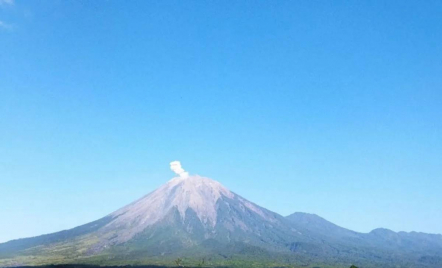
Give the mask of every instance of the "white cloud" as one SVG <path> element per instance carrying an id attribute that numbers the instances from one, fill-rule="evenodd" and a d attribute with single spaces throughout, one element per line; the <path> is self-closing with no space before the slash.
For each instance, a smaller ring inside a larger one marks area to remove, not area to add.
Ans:
<path id="1" fill-rule="evenodd" d="M 6 23 L 5 22 L 0 20 L 0 30 L 11 30 L 13 29 L 13 25 Z M 12 5 L 14 4 L 14 0 L 0 0 L 0 9 L 3 6 Z"/>
<path id="2" fill-rule="evenodd" d="M 0 29 L 9 30 L 13 30 L 13 25 L 5 23 L 6 22 L 0 21 Z"/>
<path id="3" fill-rule="evenodd" d="M 13 5 L 14 4 L 14 0 L 0 0 L 0 5 Z"/>

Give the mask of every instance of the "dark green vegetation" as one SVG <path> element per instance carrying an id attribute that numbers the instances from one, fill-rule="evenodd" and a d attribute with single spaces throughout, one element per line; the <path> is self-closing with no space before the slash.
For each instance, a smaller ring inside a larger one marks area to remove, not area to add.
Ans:
<path id="1" fill-rule="evenodd" d="M 74 264 L 67 264 L 55 265 L 33 266 L 19 266 L 16 268 L 30 268 L 34 267 L 41 268 L 178 268 L 182 267 L 191 268 L 210 267 L 206 265 L 205 259 L 201 260 L 196 266 L 189 266 L 184 264 L 182 259 L 180 258 L 174 261 L 175 266 L 171 266 L 149 265 L 141 265 L 109 266 L 88 265 Z M 216 268 L 229 268 L 233 266 L 209 266 Z M 288 267 L 286 266 L 270 266 L 275 268 L 280 267 Z M 353 265 L 349 268 L 359 268 Z M 298 268 L 293 266 L 287 266 L 293 268 Z M 322 268 L 320 267 L 312 267 L 315 268 Z"/>
<path id="2" fill-rule="evenodd" d="M 182 259 L 178 259 L 173 262 L 177 265 L 173 266 L 169 266 L 151 265 L 138 265 L 134 266 L 130 265 L 120 266 L 104 266 L 92 265 L 70 264 L 55 265 L 35 266 L 19 266 L 16 268 L 30 268 L 34 267 L 41 268 L 178 268 L 183 267 L 190 268 L 209 267 L 205 265 L 205 260 L 200 261 L 197 265 L 198 266 L 187 266 L 183 264 L 183 260 Z M 232 266 L 214 266 L 212 267 L 219 268 L 228 268 Z M 349 268 L 359 268 L 357 267 L 353 265 Z M 316 268 L 322 268 L 320 267 L 313 267 Z M 292 267 L 295 268 L 297 267 Z"/>

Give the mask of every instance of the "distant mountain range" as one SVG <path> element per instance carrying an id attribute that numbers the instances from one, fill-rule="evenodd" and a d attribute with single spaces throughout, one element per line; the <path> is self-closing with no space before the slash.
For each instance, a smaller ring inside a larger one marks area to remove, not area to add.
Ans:
<path id="1" fill-rule="evenodd" d="M 415 232 L 408 233 L 402 232 L 397 233 L 386 229 L 376 229 L 369 233 L 359 233 L 338 226 L 314 214 L 296 213 L 285 217 L 261 207 L 232 192 L 216 181 L 202 176 L 187 176 L 174 178 L 153 192 L 99 220 L 68 230 L 36 237 L 15 240 L 0 244 L 0 266 L 38 265 L 68 263 L 111 265 L 142 264 L 158 264 L 175 265 L 173 260 L 182 259 L 183 264 L 194 265 L 204 259 L 204 265 L 218 265 L 244 267 L 249 266 L 349 267 L 352 263 L 360 267 L 381 267 L 438 268 L 442 267 L 442 236 Z"/>

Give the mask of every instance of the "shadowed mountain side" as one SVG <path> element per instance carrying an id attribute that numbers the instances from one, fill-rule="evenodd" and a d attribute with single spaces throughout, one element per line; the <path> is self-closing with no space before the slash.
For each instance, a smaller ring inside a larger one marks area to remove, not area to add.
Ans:
<path id="1" fill-rule="evenodd" d="M 346 240 L 352 240 L 359 241 L 361 238 L 361 234 L 341 227 L 334 224 L 314 214 L 310 214 L 306 213 L 296 212 L 286 217 L 294 226 L 301 229 L 305 229 L 316 234 L 319 234 L 331 238 L 339 240 L 345 239 Z"/>
<path id="2" fill-rule="evenodd" d="M 337 248 L 344 245 L 348 247 L 356 247 L 365 255 L 371 255 L 373 260 L 378 259 L 378 260 L 387 259 L 391 261 L 406 260 L 411 263 L 427 265 L 442 264 L 442 235 L 438 234 L 430 234 L 414 232 L 396 232 L 382 228 L 376 229 L 368 233 L 360 233 L 349 230 L 336 225 L 314 214 L 298 212 L 285 217 L 293 223 L 293 226 L 301 230 L 303 229 L 321 236 L 322 237 Z"/>
<path id="3" fill-rule="evenodd" d="M 371 245 L 391 249 L 395 249 L 402 250 L 408 252 L 423 252 L 429 254 L 440 254 L 442 257 L 442 235 L 438 234 L 429 234 L 417 232 L 394 232 L 390 230 L 382 228 L 380 228 L 372 231 L 365 236 Z"/>

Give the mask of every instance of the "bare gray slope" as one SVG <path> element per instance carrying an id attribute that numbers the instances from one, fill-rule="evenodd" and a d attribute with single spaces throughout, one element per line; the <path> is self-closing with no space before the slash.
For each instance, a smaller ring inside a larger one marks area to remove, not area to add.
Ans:
<path id="1" fill-rule="evenodd" d="M 243 232 L 249 235 L 254 234 L 258 236 L 263 234 L 268 228 L 275 229 L 282 228 L 291 236 L 299 235 L 287 222 L 283 217 L 258 206 L 233 193 L 216 181 L 200 176 L 191 176 L 186 178 L 178 177 L 174 178 L 153 192 L 125 207 L 109 215 L 112 219 L 108 224 L 98 230 L 97 234 L 101 239 L 101 244 L 119 244 L 128 241 L 151 227 L 170 223 L 170 214 L 174 214 L 173 221 L 174 226 L 186 224 L 190 216 L 199 226 L 192 226 L 192 230 L 199 229 L 205 238 L 225 239 L 218 234 L 222 233 L 229 236 L 229 232 Z"/>
<path id="2" fill-rule="evenodd" d="M 213 180 L 197 176 L 193 176 L 186 178 L 178 177 L 174 178 L 153 192 L 127 206 L 124 207 L 109 215 L 113 220 L 99 231 L 103 234 L 119 229 L 112 239 L 117 243 L 125 242 L 148 227 L 153 225 L 163 220 L 174 208 L 178 211 L 183 221 L 185 220 L 187 210 L 190 209 L 195 212 L 198 218 L 204 225 L 211 226 L 215 226 L 217 218 L 216 203 L 222 197 L 229 198 L 233 198 L 233 194 L 219 183 Z"/>
<path id="3" fill-rule="evenodd" d="M 290 242 L 295 241 L 311 244 L 310 248 L 314 246 L 315 240 L 311 234 L 301 232 L 292 226 L 285 218 L 278 214 L 265 209 L 253 203 L 230 191 L 219 183 L 208 178 L 197 176 L 191 176 L 187 178 L 176 177 L 155 191 L 139 200 L 111 214 L 115 219 L 98 231 L 104 234 L 108 232 L 114 234 L 110 240 L 106 239 L 107 235 L 99 235 L 104 238 L 99 246 L 103 247 L 107 244 L 120 244 L 131 239 L 133 244 L 142 245 L 145 249 L 147 244 L 146 240 L 156 241 L 163 244 L 173 240 L 176 248 L 178 244 L 183 248 L 195 246 L 206 240 L 215 240 L 217 245 L 237 242 L 241 242 L 275 251 L 283 251 L 290 252 Z"/>

